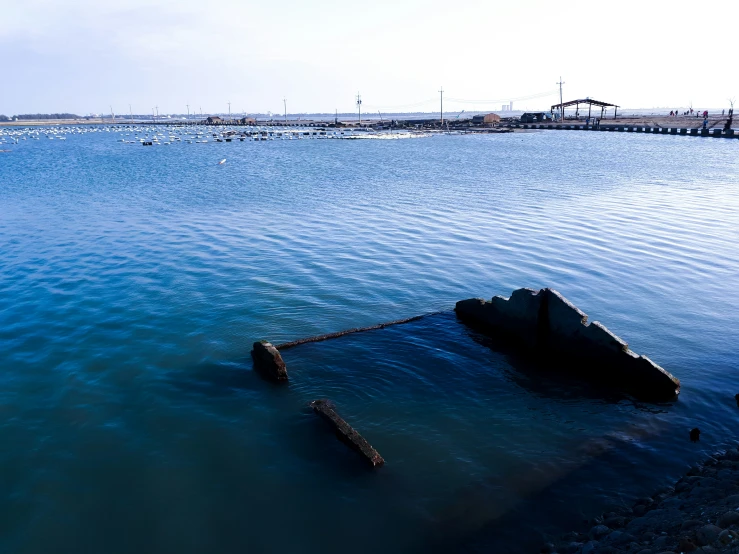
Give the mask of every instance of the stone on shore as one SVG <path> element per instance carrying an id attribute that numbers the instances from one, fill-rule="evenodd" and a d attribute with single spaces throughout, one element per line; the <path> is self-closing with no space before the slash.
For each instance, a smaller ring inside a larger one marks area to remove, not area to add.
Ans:
<path id="1" fill-rule="evenodd" d="M 358 453 L 373 467 L 379 467 L 384 464 L 384 460 L 374 448 L 336 412 L 335 407 L 329 400 L 323 399 L 319 399 L 310 403 L 311 408 L 325 420 L 331 424 L 338 438 L 353 450 Z"/>
<path id="2" fill-rule="evenodd" d="M 739 512 L 735 511 L 726 512 L 718 519 L 717 524 L 719 527 L 724 528 L 739 524 Z"/>
<path id="3" fill-rule="evenodd" d="M 495 296 L 488 302 L 481 299 L 470 299 L 457 302 L 455 310 L 461 320 L 480 326 L 510 340 L 521 348 L 550 358 L 554 356 L 566 361 L 568 366 L 578 366 L 585 377 L 625 389 L 640 398 L 652 400 L 672 400 L 679 394 L 680 386 L 679 380 L 645 356 L 639 356 L 629 349 L 627 344 L 599 322 L 588 323 L 588 316 L 580 310 L 555 290 L 547 288 L 536 291 L 524 288 L 513 292 L 509 298 Z"/>
<path id="4" fill-rule="evenodd" d="M 739 449 L 732 448 L 725 452 L 719 452 L 709 457 L 701 464 L 691 467 L 686 474 L 678 480 L 676 486 L 660 489 L 650 498 L 641 498 L 635 501 L 634 508 L 617 511 L 613 509 L 590 520 L 599 524 L 592 528 L 590 534 L 592 554 L 654 554 L 666 552 L 681 553 L 715 552 L 725 554 L 739 552 L 739 458 Z M 558 553 L 565 554 L 572 551 L 572 538 L 579 536 L 574 531 L 563 535 L 555 544 Z M 626 522 L 625 526 L 599 537 L 605 522 L 616 518 L 621 513 Z M 576 554 L 584 553 L 586 544 L 575 550 Z"/>
<path id="5" fill-rule="evenodd" d="M 287 381 L 288 377 L 286 366 L 278 350 L 270 343 L 266 341 L 254 342 L 251 353 L 254 363 L 255 368 L 263 375 L 272 380 L 280 382 Z"/>
<path id="6" fill-rule="evenodd" d="M 704 546 L 709 545 L 715 542 L 718 538 L 723 529 L 714 525 L 708 525 L 701 527 L 696 533 L 696 537 L 699 545 Z"/>

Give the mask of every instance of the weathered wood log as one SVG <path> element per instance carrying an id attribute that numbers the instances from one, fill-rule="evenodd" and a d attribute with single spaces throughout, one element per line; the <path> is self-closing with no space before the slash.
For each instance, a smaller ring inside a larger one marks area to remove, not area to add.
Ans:
<path id="1" fill-rule="evenodd" d="M 627 390 L 636 396 L 646 400 L 666 401 L 676 398 L 680 390 L 680 381 L 647 357 L 638 355 L 629 349 L 627 343 L 612 333 L 599 322 L 588 323 L 588 316 L 553 289 L 546 288 L 538 291 L 530 289 L 518 289 L 508 298 L 497 296 L 488 301 L 477 299 L 464 300 L 457 303 L 455 309 L 459 318 L 467 322 L 479 325 L 499 336 L 505 336 L 524 351 L 562 362 L 557 365 L 577 370 L 584 377 Z"/>
<path id="2" fill-rule="evenodd" d="M 254 366 L 260 373 L 269 378 L 276 381 L 288 381 L 288 376 L 286 366 L 278 350 L 270 343 L 266 341 L 254 342 L 251 354 L 254 361 Z"/>
<path id="3" fill-rule="evenodd" d="M 442 312 L 434 312 L 412 317 L 360 328 L 354 328 L 307 338 L 297 340 L 277 345 L 276 348 L 281 351 L 303 344 L 315 342 L 319 342 L 344 336 L 350 334 L 374 330 L 384 329 L 384 328 L 416 321 L 431 315 L 436 315 Z"/>
<path id="4" fill-rule="evenodd" d="M 336 412 L 335 407 L 332 402 L 326 399 L 319 399 L 310 403 L 311 408 L 325 420 L 331 424 L 336 434 L 337 438 L 359 454 L 374 467 L 379 467 L 384 464 L 384 460 L 376 450 L 354 429 Z"/>

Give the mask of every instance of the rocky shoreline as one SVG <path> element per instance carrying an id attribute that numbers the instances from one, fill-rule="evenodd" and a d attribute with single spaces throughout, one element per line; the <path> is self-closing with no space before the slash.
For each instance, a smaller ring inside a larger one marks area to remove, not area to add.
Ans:
<path id="1" fill-rule="evenodd" d="M 739 554 L 739 447 L 709 456 L 702 465 L 692 467 L 675 485 L 658 491 L 650 498 L 639 499 L 631 508 L 625 506 L 615 508 L 594 519 L 589 533 L 568 533 L 555 542 L 544 545 L 539 552 L 549 554 L 675 554 L 694 552 L 729 553 Z"/>

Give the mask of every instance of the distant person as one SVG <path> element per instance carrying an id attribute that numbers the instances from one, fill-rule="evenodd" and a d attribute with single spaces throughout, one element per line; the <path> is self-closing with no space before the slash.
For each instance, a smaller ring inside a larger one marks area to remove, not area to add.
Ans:
<path id="1" fill-rule="evenodd" d="M 707 118 L 708 116 L 708 111 L 706 110 L 704 110 L 703 115 L 704 118 Z"/>
<path id="2" fill-rule="evenodd" d="M 722 118 L 725 114 L 725 109 L 722 109 Z"/>
<path id="3" fill-rule="evenodd" d="M 672 110 L 669 115 L 672 117 L 673 115 L 674 117 L 674 113 Z"/>
<path id="4" fill-rule="evenodd" d="M 691 116 L 693 113 L 693 109 L 691 106 L 690 111 L 689 109 Z"/>
<path id="5" fill-rule="evenodd" d="M 703 128 L 704 130 L 707 129 L 708 118 L 706 118 L 708 117 L 704 118 L 703 124 Z"/>

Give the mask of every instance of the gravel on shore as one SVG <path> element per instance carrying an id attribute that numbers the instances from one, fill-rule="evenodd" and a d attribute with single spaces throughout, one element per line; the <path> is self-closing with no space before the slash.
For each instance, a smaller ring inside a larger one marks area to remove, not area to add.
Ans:
<path id="1" fill-rule="evenodd" d="M 544 545 L 540 552 L 550 554 L 635 554 L 726 553 L 739 554 L 739 449 L 735 448 L 712 455 L 701 465 L 691 468 L 675 485 L 656 492 L 653 497 L 640 499 L 631 507 L 618 507 L 594 519 L 589 533 L 567 533 L 556 542 Z"/>

